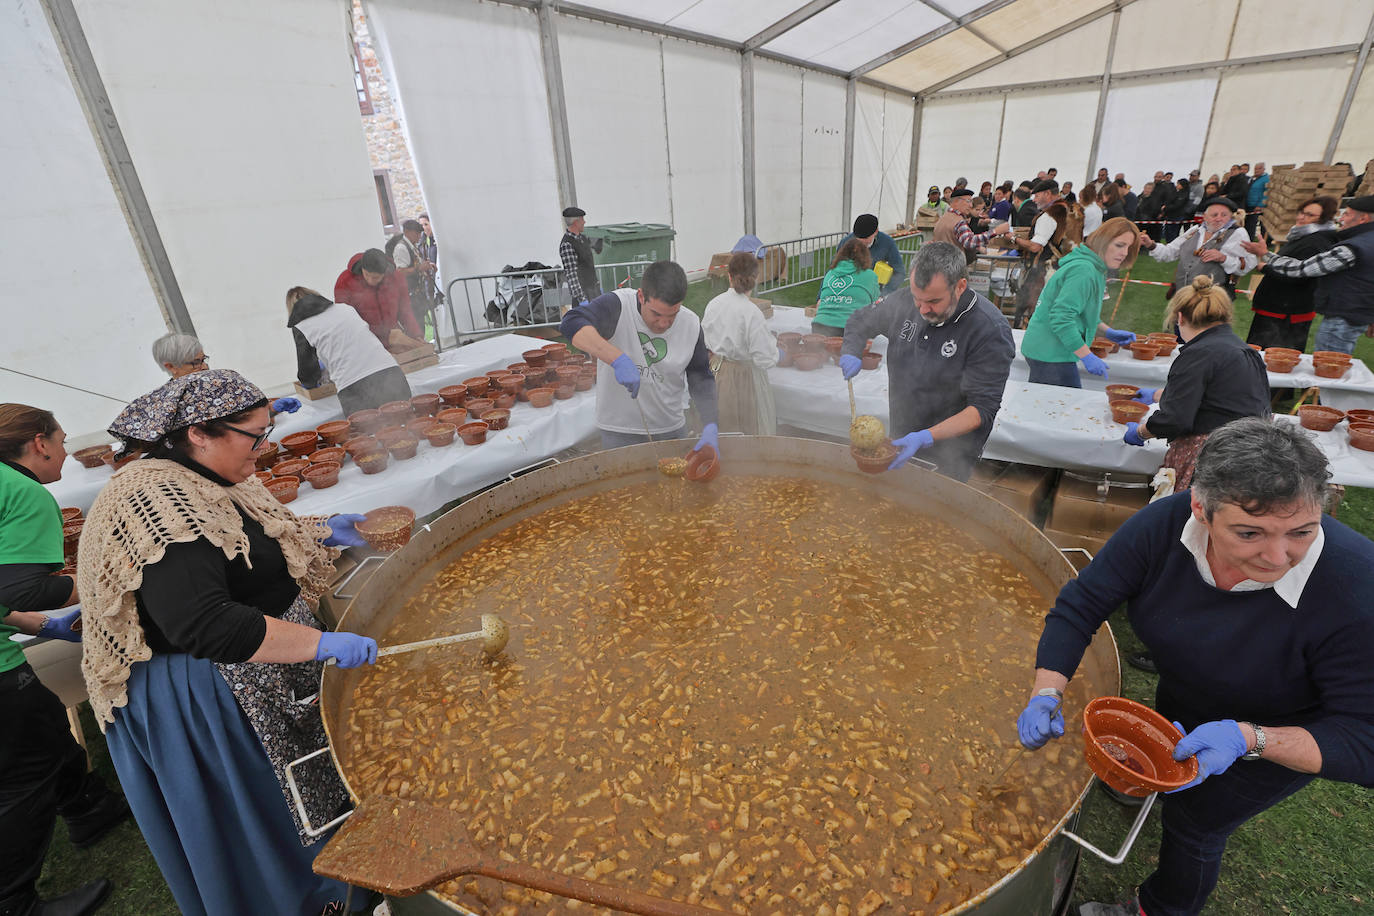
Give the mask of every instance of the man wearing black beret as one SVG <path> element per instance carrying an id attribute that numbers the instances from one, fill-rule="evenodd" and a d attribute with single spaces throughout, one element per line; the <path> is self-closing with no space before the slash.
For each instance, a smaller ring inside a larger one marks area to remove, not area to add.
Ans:
<path id="1" fill-rule="evenodd" d="M 1228 197 L 1216 196 L 1203 202 L 1203 223 L 1185 232 L 1166 245 L 1159 244 L 1144 231 L 1139 232 L 1142 250 L 1148 250 L 1154 260 L 1162 262 L 1178 261 L 1178 266 L 1173 283 L 1166 292 L 1166 298 L 1172 297 L 1175 291 L 1189 285 L 1196 276 L 1205 274 L 1234 297 L 1237 278 L 1257 267 L 1257 258 L 1244 247 L 1251 240 L 1244 229 L 1232 218 L 1236 207 Z"/>
<path id="2" fill-rule="evenodd" d="M 574 306 L 595 298 L 601 294 L 594 263 L 594 253 L 601 253 L 603 240 L 589 241 L 583 234 L 586 212 L 580 208 L 571 205 L 562 211 L 566 231 L 560 242 L 559 252 Z"/>
<path id="3" fill-rule="evenodd" d="M 1361 333 L 1374 334 L 1374 194 L 1349 200 L 1341 217 L 1335 245 L 1326 251 L 1303 260 L 1293 258 L 1272 256 L 1264 263 L 1269 272 L 1291 278 L 1317 278 L 1314 307 L 1323 317 L 1313 343 L 1314 352 L 1324 350 L 1352 353 Z"/>
<path id="4" fill-rule="evenodd" d="M 884 295 L 905 286 L 905 274 L 903 258 L 894 240 L 888 235 L 878 229 L 878 217 L 868 213 L 859 215 L 854 221 L 852 233 L 841 240 L 840 247 L 851 238 L 858 238 L 870 248 L 871 258 L 875 268 L 879 261 L 886 262 L 892 269 L 892 274 L 880 290 Z"/>

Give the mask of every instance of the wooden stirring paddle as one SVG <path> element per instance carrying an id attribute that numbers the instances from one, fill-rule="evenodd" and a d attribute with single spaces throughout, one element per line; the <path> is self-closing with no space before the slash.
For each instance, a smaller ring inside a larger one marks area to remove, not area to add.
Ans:
<path id="1" fill-rule="evenodd" d="M 399 897 L 411 896 L 452 878 L 467 875 L 480 875 L 531 889 L 643 916 L 704 916 L 722 911 L 555 873 L 486 856 L 468 841 L 464 819 L 453 812 L 422 802 L 381 795 L 363 800 L 314 861 L 313 871 L 322 876 Z"/>

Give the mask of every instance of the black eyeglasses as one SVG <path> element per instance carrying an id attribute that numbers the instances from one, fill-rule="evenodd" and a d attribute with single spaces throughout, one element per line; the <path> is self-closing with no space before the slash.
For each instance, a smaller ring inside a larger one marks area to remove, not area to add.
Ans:
<path id="1" fill-rule="evenodd" d="M 259 450 L 267 441 L 274 429 L 274 425 L 269 425 L 265 431 L 261 434 L 256 434 L 246 430 L 241 429 L 226 423 L 219 423 L 222 427 L 253 439 L 253 451 Z"/>
<path id="2" fill-rule="evenodd" d="M 189 367 L 199 367 L 203 369 L 208 366 L 208 356 L 203 355 L 199 357 L 181 364 L 182 366 Z"/>

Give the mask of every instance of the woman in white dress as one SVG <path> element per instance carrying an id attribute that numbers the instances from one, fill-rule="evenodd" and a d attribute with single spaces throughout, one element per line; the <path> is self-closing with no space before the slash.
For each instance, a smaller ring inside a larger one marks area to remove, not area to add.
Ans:
<path id="1" fill-rule="evenodd" d="M 758 274 L 758 260 L 751 252 L 736 252 L 728 263 L 730 289 L 712 299 L 704 311 L 701 326 L 706 346 L 712 355 L 711 365 L 716 374 L 720 429 L 755 435 L 774 435 L 776 431 L 776 413 L 767 371 L 778 363 L 779 354 L 777 342 L 767 329 L 763 313 L 748 295 L 754 288 Z"/>

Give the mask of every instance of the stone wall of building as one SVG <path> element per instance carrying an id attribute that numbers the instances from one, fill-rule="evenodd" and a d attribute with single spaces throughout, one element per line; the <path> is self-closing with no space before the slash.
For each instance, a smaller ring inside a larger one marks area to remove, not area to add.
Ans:
<path id="1" fill-rule="evenodd" d="M 397 220 L 412 219 L 426 209 L 413 162 L 402 128 L 400 117 L 382 71 L 360 3 L 353 0 L 353 28 L 360 55 L 360 63 L 368 84 L 373 113 L 362 115 L 373 170 L 387 170 Z"/>

